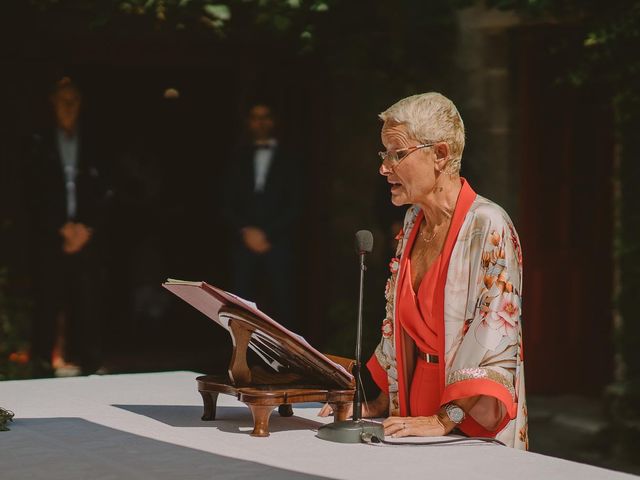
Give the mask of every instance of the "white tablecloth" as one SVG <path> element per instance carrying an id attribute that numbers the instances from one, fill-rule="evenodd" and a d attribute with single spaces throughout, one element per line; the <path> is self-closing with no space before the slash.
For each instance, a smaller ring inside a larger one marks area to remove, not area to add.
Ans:
<path id="1" fill-rule="evenodd" d="M 202 406 L 193 371 L 165 373 L 121 375 L 0 382 L 0 406 L 13 410 L 17 414 L 9 432 L 0 432 L 0 479 L 93 479 L 156 479 L 253 478 L 270 479 L 309 478 L 402 480 L 416 478 L 511 480 L 638 478 L 633 476 L 545 456 L 493 445 L 424 447 L 420 446 L 376 446 L 361 444 L 338 444 L 316 439 L 315 428 L 331 420 L 316 417 L 319 404 L 307 404 L 294 408 L 294 417 L 282 418 L 275 412 L 271 418 L 269 438 L 254 438 L 247 435 L 252 428 L 251 414 L 245 406 L 229 396 L 220 395 L 218 402 L 218 421 L 201 422 Z"/>

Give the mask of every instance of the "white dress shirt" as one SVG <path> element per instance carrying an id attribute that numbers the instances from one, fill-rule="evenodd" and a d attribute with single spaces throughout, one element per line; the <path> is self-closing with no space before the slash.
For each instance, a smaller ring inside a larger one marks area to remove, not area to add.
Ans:
<path id="1" fill-rule="evenodd" d="M 71 220 L 77 215 L 76 179 L 78 167 L 78 151 L 79 139 L 77 134 L 68 135 L 61 129 L 57 129 L 57 136 L 58 145 L 64 176 L 66 192 L 67 216 Z"/>
<path id="2" fill-rule="evenodd" d="M 277 140 L 273 139 L 268 140 L 260 143 L 256 143 L 256 149 L 254 155 L 254 170 L 255 174 L 254 179 L 254 192 L 259 193 L 264 191 L 265 186 L 271 164 L 273 159 L 274 151 L 277 146 Z"/>

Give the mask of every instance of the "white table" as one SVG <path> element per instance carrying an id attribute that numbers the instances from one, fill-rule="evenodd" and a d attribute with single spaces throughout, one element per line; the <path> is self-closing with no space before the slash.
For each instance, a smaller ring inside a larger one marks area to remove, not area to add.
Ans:
<path id="1" fill-rule="evenodd" d="M 376 446 L 361 444 L 339 444 L 323 441 L 315 437 L 315 428 L 331 420 L 316 417 L 319 404 L 307 404 L 294 409 L 294 417 L 282 418 L 274 411 L 270 424 L 271 435 L 267 438 L 254 438 L 247 435 L 252 428 L 251 414 L 246 407 L 229 396 L 219 395 L 217 421 L 201 422 L 202 407 L 193 372 L 171 372 L 167 373 L 121 375 L 0 382 L 0 405 L 15 412 L 16 418 L 9 432 L 0 432 L 0 479 L 92 479 L 179 479 L 230 478 L 280 479 L 297 478 L 373 479 L 401 480 L 419 478 L 510 480 L 545 479 L 617 479 L 637 477 L 568 461 L 493 445 L 432 447 L 414 446 Z"/>

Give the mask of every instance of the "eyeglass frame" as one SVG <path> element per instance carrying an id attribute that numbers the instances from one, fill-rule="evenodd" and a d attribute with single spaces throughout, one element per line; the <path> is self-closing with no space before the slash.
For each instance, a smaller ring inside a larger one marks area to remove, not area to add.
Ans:
<path id="1" fill-rule="evenodd" d="M 393 151 L 384 151 L 378 152 L 378 155 L 381 159 L 383 165 L 388 160 L 391 168 L 395 168 L 406 158 L 412 153 L 420 149 L 435 146 L 438 142 L 430 143 L 417 145 Z M 399 152 L 404 152 L 408 152 L 401 157 L 397 157 Z M 393 158 L 388 158 L 393 155 L 397 159 L 393 161 Z"/>

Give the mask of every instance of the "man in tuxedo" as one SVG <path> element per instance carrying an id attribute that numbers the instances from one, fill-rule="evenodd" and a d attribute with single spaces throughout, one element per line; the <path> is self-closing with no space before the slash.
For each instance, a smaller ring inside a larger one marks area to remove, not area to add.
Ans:
<path id="1" fill-rule="evenodd" d="M 231 226 L 233 235 L 233 292 L 253 301 L 262 290 L 270 293 L 265 310 L 282 324 L 292 326 L 296 300 L 293 278 L 295 271 L 294 265 L 295 227 L 301 211 L 300 186 L 300 166 L 274 134 L 276 125 L 272 109 L 268 104 L 256 103 L 248 110 L 247 125 L 250 141 L 241 146 L 232 157 L 227 178 L 224 198 L 223 213 Z"/>
<path id="2" fill-rule="evenodd" d="M 28 143 L 25 159 L 25 185 L 30 221 L 29 235 L 35 294 L 35 310 L 32 337 L 32 358 L 40 365 L 49 366 L 55 345 L 58 351 L 52 367 L 59 372 L 64 370 L 68 374 L 89 373 L 97 369 L 100 361 L 101 317 L 104 306 L 101 301 L 103 276 L 99 243 L 100 232 L 104 219 L 105 206 L 108 194 L 98 158 L 102 151 L 79 124 L 82 96 L 78 87 L 65 77 L 57 83 L 50 97 L 55 119 L 55 126 L 31 137 Z"/>

